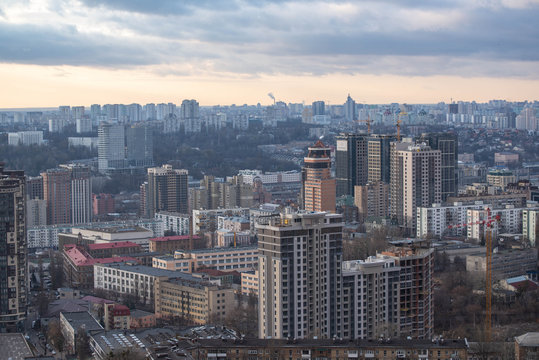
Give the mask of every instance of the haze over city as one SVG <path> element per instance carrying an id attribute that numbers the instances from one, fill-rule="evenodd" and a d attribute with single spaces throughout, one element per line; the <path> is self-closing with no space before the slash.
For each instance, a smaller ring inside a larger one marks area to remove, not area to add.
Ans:
<path id="1" fill-rule="evenodd" d="M 76 104 L 175 101 L 182 98 L 196 98 L 203 105 L 271 103 L 266 93 L 272 91 L 279 101 L 309 103 L 317 99 L 339 104 L 348 92 L 361 103 L 434 103 L 451 99 L 485 101 L 496 98 L 511 100 L 534 100 L 539 90 L 539 27 L 535 26 L 539 13 L 539 1 L 379 1 L 357 2 L 335 1 L 156 1 L 42 0 L 38 1 L 3 1 L 0 7 L 0 76 L 3 85 L 0 91 L 0 108 L 57 106 L 65 103 Z"/>

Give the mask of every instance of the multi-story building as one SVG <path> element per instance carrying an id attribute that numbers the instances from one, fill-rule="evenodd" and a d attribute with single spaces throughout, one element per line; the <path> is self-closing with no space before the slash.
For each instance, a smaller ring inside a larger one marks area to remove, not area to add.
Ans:
<path id="1" fill-rule="evenodd" d="M 89 133 L 92 132 L 92 121 L 90 118 L 86 117 L 81 117 L 83 118 L 77 118 L 76 121 L 76 132 L 79 134 Z"/>
<path id="2" fill-rule="evenodd" d="M 249 218 L 250 209 L 245 207 L 238 207 L 234 208 L 228 208 L 205 210 L 198 210 L 194 209 L 192 212 L 193 216 L 193 231 L 198 234 L 206 232 L 213 232 L 218 229 L 218 221 L 219 217 L 223 217 L 236 216 L 240 217 Z"/>
<path id="3" fill-rule="evenodd" d="M 530 332 L 519 336 L 515 338 L 515 360 L 527 360 L 536 359 L 539 355 L 539 332 Z"/>
<path id="4" fill-rule="evenodd" d="M 459 202 L 450 205 L 432 204 L 432 206 L 417 208 L 417 227 L 416 236 L 420 238 L 424 238 L 428 236 L 435 236 L 440 238 L 444 235 L 459 236 L 467 236 L 467 227 L 462 225 L 467 223 L 467 214 L 468 210 L 473 209 L 479 210 L 485 207 L 482 201 L 478 201 L 474 204 L 470 204 L 464 205 Z"/>
<path id="5" fill-rule="evenodd" d="M 27 177 L 26 180 L 26 193 L 27 199 L 31 200 L 34 199 L 44 199 L 43 188 L 43 177 L 41 176 L 37 176 L 35 177 Z"/>
<path id="6" fill-rule="evenodd" d="M 100 194 L 92 194 L 92 205 L 93 215 L 102 215 L 114 212 L 115 208 L 115 202 L 113 194 L 106 194 L 102 193 Z"/>
<path id="7" fill-rule="evenodd" d="M 309 148 L 307 157 L 304 158 L 304 165 L 302 171 L 302 176 L 303 186 L 302 190 L 303 208 L 308 211 L 324 211 L 335 212 L 336 202 L 336 180 L 331 175 L 331 161 L 330 148 L 326 146 L 319 140 L 315 145 Z"/>
<path id="8" fill-rule="evenodd" d="M 104 122 L 100 124 L 98 131 L 98 164 L 99 172 L 103 173 L 115 169 L 122 169 L 126 167 L 125 138 L 125 130 L 123 125 L 107 123 Z"/>
<path id="9" fill-rule="evenodd" d="M 259 259 L 258 269 L 260 274 L 259 287 L 259 338 L 307 338 L 313 336 L 332 338 L 342 333 L 340 298 L 342 300 L 342 278 L 341 273 L 342 251 L 342 215 L 316 212 L 301 213 L 282 214 L 265 225 L 257 224 L 258 233 Z"/>
<path id="10" fill-rule="evenodd" d="M 492 277 L 493 281 L 497 281 L 522 275 L 537 271 L 537 250 L 534 248 L 530 248 L 526 249 L 501 250 L 492 254 Z M 486 270 L 486 254 L 466 255 L 466 270 L 471 273 L 484 274 Z"/>
<path id="11" fill-rule="evenodd" d="M 175 212 L 164 211 L 160 211 L 155 213 L 155 219 L 163 222 L 165 231 L 171 231 L 178 235 L 186 235 L 190 233 L 190 223 L 189 214 L 183 214 Z"/>
<path id="12" fill-rule="evenodd" d="M 247 245 L 251 243 L 251 237 L 249 231 L 234 231 L 226 229 L 219 229 L 215 232 L 216 238 L 216 246 L 219 247 L 240 246 Z"/>
<path id="13" fill-rule="evenodd" d="M 170 254 L 177 250 L 184 249 L 198 248 L 202 247 L 202 243 L 201 238 L 197 235 L 189 236 L 191 235 L 176 235 L 172 236 L 167 236 L 157 237 L 149 239 L 149 251 L 164 254 Z"/>
<path id="14" fill-rule="evenodd" d="M 93 316 L 87 311 L 83 311 L 79 312 L 60 312 L 60 329 L 65 340 L 64 351 L 68 354 L 74 354 L 77 349 L 77 334 L 79 330 L 83 329 L 88 333 L 95 330 L 102 330 L 103 328 Z"/>
<path id="15" fill-rule="evenodd" d="M 8 145 L 15 146 L 23 145 L 27 146 L 32 145 L 41 145 L 43 142 L 43 131 L 19 131 L 21 132 L 8 133 Z"/>
<path id="16" fill-rule="evenodd" d="M 367 218 L 377 217 L 386 218 L 389 216 L 389 184 L 378 181 L 373 183 L 369 183 L 365 185 L 355 186 L 354 195 L 354 204 L 358 209 L 358 217 L 360 223 L 364 223 Z"/>
<path id="17" fill-rule="evenodd" d="M 169 318 L 180 317 L 198 324 L 204 324 L 225 319 L 227 315 L 236 307 L 235 297 L 233 289 L 217 285 L 203 279 L 193 277 L 184 273 L 182 277 L 166 280 L 159 278 L 155 280 L 155 313 L 158 318 Z"/>
<path id="18" fill-rule="evenodd" d="M 430 133 L 428 134 L 422 134 L 420 139 L 430 146 L 432 150 L 440 150 L 441 154 L 440 173 L 441 171 L 441 199 L 444 203 L 449 196 L 456 196 L 458 192 L 458 140 L 456 134 L 452 133 Z"/>
<path id="19" fill-rule="evenodd" d="M 523 210 L 532 210 L 538 211 L 539 207 L 531 205 L 529 208 L 517 207 L 513 205 L 506 205 L 505 208 L 493 208 L 490 206 L 483 205 L 483 207 L 479 209 L 469 209 L 467 212 L 467 223 L 471 225 L 467 225 L 467 239 L 483 240 L 487 229 L 488 213 L 488 208 L 491 211 L 490 220 L 494 220 L 490 226 L 494 234 L 507 233 L 519 234 L 522 233 L 523 227 Z"/>
<path id="20" fill-rule="evenodd" d="M 70 205 L 71 213 L 71 222 L 74 224 L 88 223 L 92 221 L 92 217 L 93 213 L 92 208 L 92 190 L 89 166 L 74 164 L 69 164 L 67 165 L 60 165 L 61 168 L 69 169 L 71 181 L 70 187 L 71 193 L 70 192 L 71 207 Z"/>
<path id="21" fill-rule="evenodd" d="M 335 157 L 336 196 L 346 195 L 354 195 L 354 186 L 359 185 L 364 185 L 368 179 L 367 136 L 363 134 L 342 134 L 337 137 Z"/>
<path id="22" fill-rule="evenodd" d="M 126 256 L 139 253 L 142 251 L 141 246 L 132 242 L 128 241 L 120 241 L 120 242 L 93 244 L 88 244 L 86 249 L 89 255 L 95 258 L 104 258 L 116 256 Z"/>
<path id="23" fill-rule="evenodd" d="M 127 150 L 126 154 L 128 165 L 138 167 L 147 167 L 153 165 L 153 132 L 151 127 L 143 124 L 135 124 L 137 125 L 132 125 L 126 128 L 126 140 Z"/>
<path id="24" fill-rule="evenodd" d="M 348 121 L 355 121 L 357 118 L 357 113 L 356 104 L 354 100 L 350 97 L 349 93 L 345 104 L 344 105 L 345 115 L 345 119 Z"/>
<path id="25" fill-rule="evenodd" d="M 539 209 L 524 209 L 522 213 L 522 223 L 523 235 L 524 239 L 528 241 L 533 249 L 536 246 L 538 234 L 539 214 Z"/>
<path id="26" fill-rule="evenodd" d="M 422 206 L 430 206 L 434 203 L 441 203 L 441 150 L 433 150 L 428 146 L 424 144 L 402 143 L 392 143 L 391 166 L 391 179 L 390 196 L 391 202 L 390 206 L 391 216 L 408 234 L 415 234 L 417 222 L 417 207 Z"/>
<path id="27" fill-rule="evenodd" d="M 386 258 L 391 258 L 395 260 L 395 266 L 400 267 L 400 289 L 398 306 L 400 306 L 400 313 L 399 330 L 401 336 L 409 336 L 413 338 L 424 339 L 431 339 L 434 333 L 434 298 L 433 294 L 434 252 L 432 248 L 427 249 L 421 248 L 397 248 L 380 253 L 377 257 Z"/>
<path id="28" fill-rule="evenodd" d="M 27 227 L 32 227 L 46 225 L 47 223 L 47 200 L 39 199 L 26 200 L 26 221 Z"/>
<path id="29" fill-rule="evenodd" d="M 201 131 L 201 122 L 199 112 L 199 103 L 195 100 L 183 100 L 181 106 L 180 114 L 180 118 L 183 124 L 184 124 L 184 128 L 186 133 L 195 133 Z"/>
<path id="30" fill-rule="evenodd" d="M 389 135 L 373 134 L 367 137 L 367 180 L 369 183 L 378 182 L 382 182 L 386 184 L 390 183 L 390 144 L 396 141 L 395 135 Z"/>
<path id="31" fill-rule="evenodd" d="M 154 304 L 156 292 L 154 290 L 154 284 L 157 279 L 166 280 L 177 278 L 196 281 L 199 279 L 187 274 L 176 271 L 170 271 L 146 266 L 138 265 L 132 262 L 124 262 L 122 263 L 100 264 L 94 264 L 94 289 L 101 289 L 114 292 L 120 295 L 134 295 L 138 301 L 148 304 Z"/>
<path id="32" fill-rule="evenodd" d="M 200 183 L 200 188 L 190 188 L 190 208 L 195 209 L 212 209 L 242 207 L 251 207 L 253 202 L 253 185 L 243 182 L 242 176 L 235 176 L 227 181 L 223 179 L 217 179 L 213 176 L 206 175 Z"/>
<path id="33" fill-rule="evenodd" d="M 24 321 L 26 317 L 28 298 L 28 279 L 27 246 L 25 216 L 25 203 L 26 199 L 24 171 L 4 170 L 4 163 L 0 162 L 0 219 L 0 274 L 0 332 L 22 332 L 24 328 Z"/>
<path id="34" fill-rule="evenodd" d="M 343 286 L 342 311 L 342 337 L 355 339 L 364 338 L 376 338 L 381 336 L 392 337 L 398 337 L 400 333 L 400 274 L 401 268 L 395 264 L 397 260 L 387 257 L 371 257 L 363 260 L 344 261 L 342 265 Z"/>
<path id="35" fill-rule="evenodd" d="M 237 247 L 228 247 L 208 249 L 184 250 L 178 250 L 174 252 L 174 256 L 160 256 L 154 257 L 152 266 L 157 268 L 192 273 L 204 268 L 208 268 L 223 271 L 229 270 L 246 271 L 256 268 L 258 261 L 258 250 L 257 246 L 239 246 Z"/>
<path id="36" fill-rule="evenodd" d="M 247 296 L 253 296 L 258 297 L 259 293 L 259 273 L 257 269 L 252 271 L 247 271 L 241 272 L 241 294 Z"/>
<path id="37" fill-rule="evenodd" d="M 47 201 L 47 223 L 51 225 L 58 224 L 64 224 L 71 223 L 71 174 L 68 168 L 57 168 L 55 169 L 49 169 L 41 174 L 43 178 L 44 199 Z"/>
<path id="38" fill-rule="evenodd" d="M 130 319 L 131 317 L 130 310 L 127 306 L 120 304 L 104 304 L 104 318 L 105 330 L 109 331 L 113 329 L 130 329 Z"/>
<path id="39" fill-rule="evenodd" d="M 59 247 L 61 248 L 66 244 L 111 244 L 128 241 L 139 245 L 144 249 L 149 249 L 149 239 L 153 237 L 153 233 L 151 230 L 138 226 L 118 225 L 97 223 L 99 224 L 93 227 L 75 227 L 71 229 L 71 233 L 63 233 L 58 235 L 59 239 Z"/>
<path id="40" fill-rule="evenodd" d="M 160 168 L 148 168 L 148 183 L 145 202 L 146 205 L 147 217 L 153 218 L 156 212 L 163 211 L 167 211 L 184 213 L 188 213 L 188 171 L 183 169 L 173 169 L 171 165 L 164 165 Z"/>

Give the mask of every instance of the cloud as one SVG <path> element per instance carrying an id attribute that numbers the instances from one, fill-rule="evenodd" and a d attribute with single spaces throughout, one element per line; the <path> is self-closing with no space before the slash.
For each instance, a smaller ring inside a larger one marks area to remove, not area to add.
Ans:
<path id="1" fill-rule="evenodd" d="M 539 28 L 535 25 L 539 14 L 538 1 L 520 0 L 514 3 L 508 0 L 448 1 L 390 0 L 358 2 L 342 1 L 190 0 L 186 1 L 166 0 L 41 0 L 45 3 L 30 1 L 24 8 L 11 1 L 3 5 L 4 17 L 0 16 L 0 62 L 52 65 L 78 65 L 114 68 L 139 66 L 152 68 L 155 73 L 198 74 L 257 76 L 263 74 L 306 74 L 354 73 L 423 75 L 436 74 L 459 74 L 463 76 L 539 76 L 536 70 L 539 65 Z"/>

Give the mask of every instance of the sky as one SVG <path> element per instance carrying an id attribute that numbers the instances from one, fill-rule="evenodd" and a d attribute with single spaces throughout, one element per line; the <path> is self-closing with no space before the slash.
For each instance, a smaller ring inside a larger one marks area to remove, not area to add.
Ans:
<path id="1" fill-rule="evenodd" d="M 359 103 L 423 103 L 499 99 L 519 101 L 539 99 L 539 0 L 376 0 L 372 1 L 246 0 L 0 0 L 0 108 L 117 103 L 180 102 L 184 99 L 197 99 L 201 105 L 271 103 L 268 93 L 273 93 L 278 101 L 311 103 L 316 100 L 324 100 L 330 104 L 343 104 L 348 93 Z"/>

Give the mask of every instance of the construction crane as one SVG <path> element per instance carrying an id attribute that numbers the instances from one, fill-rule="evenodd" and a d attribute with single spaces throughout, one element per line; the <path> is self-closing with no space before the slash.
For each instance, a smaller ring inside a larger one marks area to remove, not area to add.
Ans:
<path id="1" fill-rule="evenodd" d="M 358 124 L 362 122 L 365 122 L 367 126 L 367 130 L 369 135 L 371 132 L 371 124 L 372 122 L 370 118 L 370 115 L 368 115 L 368 119 L 366 120 L 362 120 L 358 119 L 357 122 Z"/>
<path id="2" fill-rule="evenodd" d="M 401 128 L 400 124 L 402 123 L 401 116 L 409 115 L 408 114 L 408 113 L 404 111 L 400 111 L 402 112 L 399 112 L 397 122 L 396 120 L 397 134 L 397 140 L 399 143 L 401 139 L 400 136 L 400 128 Z"/>
<path id="3" fill-rule="evenodd" d="M 496 215 L 493 219 L 492 217 L 491 208 L 486 208 L 487 220 L 481 220 L 470 223 L 450 225 L 448 229 L 464 227 L 476 225 L 482 225 L 486 226 L 485 236 L 486 256 L 485 292 L 486 309 L 485 314 L 485 341 L 490 342 L 492 338 L 492 229 L 494 222 L 500 222 L 500 215 Z"/>

